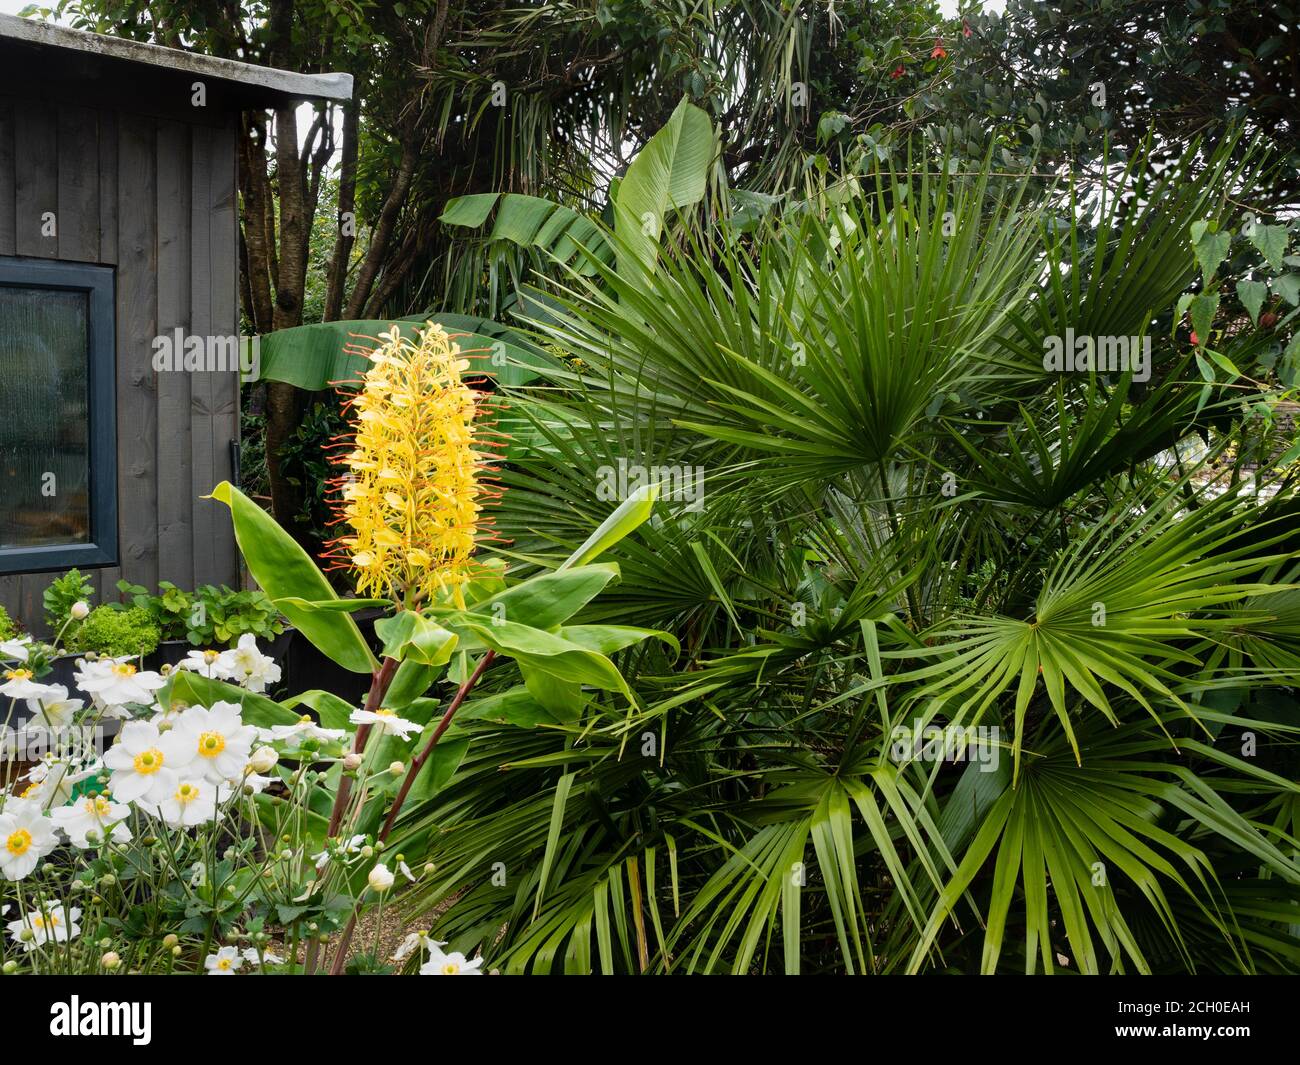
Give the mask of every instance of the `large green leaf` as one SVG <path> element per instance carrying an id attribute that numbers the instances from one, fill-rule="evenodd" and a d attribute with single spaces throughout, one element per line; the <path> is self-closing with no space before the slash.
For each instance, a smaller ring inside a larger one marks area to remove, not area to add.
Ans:
<path id="1" fill-rule="evenodd" d="M 640 488 L 620 504 L 559 568 L 563 570 L 588 563 L 635 530 L 649 518 L 659 494 L 658 486 L 651 485 Z"/>
<path id="2" fill-rule="evenodd" d="M 210 497 L 228 506 L 231 512 L 236 540 L 250 572 L 260 586 L 290 621 L 313 645 L 344 668 L 360 673 L 371 673 L 377 663 L 354 620 L 349 613 L 330 610 L 298 608 L 293 600 L 305 600 L 310 603 L 323 603 L 340 598 L 307 553 L 270 516 L 230 483 L 223 481 L 215 487 Z"/>
<path id="3" fill-rule="evenodd" d="M 618 239 L 620 269 L 625 271 L 627 257 L 635 258 L 645 270 L 653 273 L 658 254 L 658 243 L 669 211 L 683 209 L 701 201 L 706 194 L 708 173 L 716 154 L 717 140 L 709 115 L 683 98 L 664 127 L 654 134 L 632 162 L 619 186 L 614 202 L 615 231 Z"/>
<path id="4" fill-rule="evenodd" d="M 484 644 L 497 652 L 564 681 L 589 685 L 604 690 L 620 691 L 630 699 L 631 694 L 618 670 L 606 656 L 555 634 L 507 620 L 480 623 L 463 614 L 459 619 L 448 623 L 472 631 Z"/>
<path id="5" fill-rule="evenodd" d="M 276 331 L 260 337 L 260 379 L 286 382 L 304 390 L 319 391 L 347 382 L 355 382 L 370 365 L 363 352 L 378 346 L 380 335 L 396 327 L 408 338 L 413 338 L 426 321 L 432 320 L 453 334 L 462 352 L 482 357 L 474 365 L 475 371 L 491 375 L 498 383 L 512 386 L 526 383 L 555 365 L 555 360 L 519 336 L 518 332 L 487 319 L 461 315 L 435 313 L 426 317 L 398 320 L 355 320 L 320 323 Z"/>
<path id="6" fill-rule="evenodd" d="M 595 269 L 594 259 L 608 263 L 614 257 L 604 232 L 596 222 L 573 209 L 543 198 L 520 194 L 488 193 L 450 199 L 439 220 L 447 224 L 471 228 L 482 227 L 496 207 L 496 214 L 491 228 L 483 237 L 489 243 L 504 241 L 525 249 L 535 249 L 545 255 L 569 266 L 580 274 L 592 274 Z"/>
<path id="7" fill-rule="evenodd" d="M 169 677 L 166 684 L 158 691 L 158 704 L 169 707 L 174 703 L 209 706 L 219 701 L 240 704 L 242 720 L 247 724 L 263 727 L 293 723 L 297 718 L 288 708 L 263 695 L 258 694 L 220 680 L 205 677 L 190 669 L 177 669 Z"/>
<path id="8" fill-rule="evenodd" d="M 569 619 L 604 589 L 607 584 L 618 575 L 618 565 L 605 563 L 572 567 L 567 569 L 541 573 L 471 607 L 471 612 L 505 620 L 511 620 L 540 629 L 551 629 Z"/>

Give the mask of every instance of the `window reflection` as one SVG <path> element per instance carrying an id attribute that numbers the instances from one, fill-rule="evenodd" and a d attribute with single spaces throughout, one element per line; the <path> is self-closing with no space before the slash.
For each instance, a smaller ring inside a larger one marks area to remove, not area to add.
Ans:
<path id="1" fill-rule="evenodd" d="M 0 286 L 0 549 L 89 542 L 88 296 L 86 292 Z"/>

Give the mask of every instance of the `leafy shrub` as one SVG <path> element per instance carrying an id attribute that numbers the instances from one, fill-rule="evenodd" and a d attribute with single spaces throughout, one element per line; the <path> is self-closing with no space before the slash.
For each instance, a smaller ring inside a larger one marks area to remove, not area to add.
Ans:
<path id="1" fill-rule="evenodd" d="M 69 620 L 72 606 L 79 601 L 89 602 L 93 596 L 93 588 L 86 576 L 83 575 L 74 567 L 52 582 L 45 590 L 42 597 L 46 624 L 52 632 L 58 633 Z"/>
<path id="2" fill-rule="evenodd" d="M 0 605 L 0 640 L 7 640 L 16 635 L 16 628 L 10 616 L 4 608 Z"/>
<path id="3" fill-rule="evenodd" d="M 259 590 L 235 591 L 226 586 L 203 585 L 194 592 L 194 602 L 197 609 L 192 610 L 188 618 L 187 638 L 195 646 L 234 645 L 244 633 L 251 633 L 261 640 L 268 639 L 284 631 L 284 625 L 278 610 L 264 592 Z"/>
<path id="4" fill-rule="evenodd" d="M 279 611 L 261 590 L 236 591 L 226 586 L 203 585 L 190 593 L 167 581 L 159 582 L 159 595 L 150 594 L 145 587 L 119 580 L 118 587 L 123 596 L 128 596 L 131 607 L 145 612 L 159 628 L 162 640 L 186 640 L 195 646 L 233 645 L 242 634 L 251 633 L 263 641 L 285 631 Z"/>
<path id="5" fill-rule="evenodd" d="M 110 657 L 145 655 L 155 650 L 161 639 L 160 628 L 147 611 L 137 607 L 122 609 L 107 605 L 102 605 L 92 610 L 68 642 L 70 649 L 79 652 L 91 652 Z"/>

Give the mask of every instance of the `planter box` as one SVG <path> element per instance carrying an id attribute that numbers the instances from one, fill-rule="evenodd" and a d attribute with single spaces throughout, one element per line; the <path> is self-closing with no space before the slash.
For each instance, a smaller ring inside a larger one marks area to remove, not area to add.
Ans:
<path id="1" fill-rule="evenodd" d="M 304 637 L 298 635 L 290 644 L 287 655 L 281 662 L 282 678 L 275 694 L 280 698 L 286 698 L 306 691 L 319 689 L 330 692 L 358 706 L 363 703 L 370 686 L 371 678 L 369 674 L 358 674 L 345 669 L 323 654 Z M 384 615 L 381 610 L 358 611 L 353 616 L 370 648 L 378 654 L 382 644 L 374 632 L 375 621 Z"/>

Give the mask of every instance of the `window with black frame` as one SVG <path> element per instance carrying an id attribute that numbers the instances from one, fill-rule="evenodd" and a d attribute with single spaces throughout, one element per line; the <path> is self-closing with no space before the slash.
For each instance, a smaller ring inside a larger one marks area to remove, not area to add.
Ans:
<path id="1" fill-rule="evenodd" d="M 116 563 L 116 500 L 113 272 L 105 266 L 0 256 L 0 378 L 6 385 L 0 393 L 0 574 Z"/>

